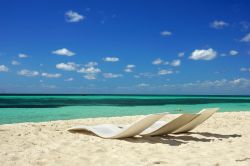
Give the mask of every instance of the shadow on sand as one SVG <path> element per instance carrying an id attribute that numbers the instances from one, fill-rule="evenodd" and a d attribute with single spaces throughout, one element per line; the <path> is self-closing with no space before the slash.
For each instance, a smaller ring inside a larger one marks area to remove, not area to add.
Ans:
<path id="1" fill-rule="evenodd" d="M 235 134 L 226 135 L 224 134 L 211 133 L 205 132 L 190 132 L 186 133 L 178 134 L 174 134 L 159 136 L 142 136 L 144 137 L 138 136 L 129 138 L 119 139 L 120 140 L 121 140 L 133 143 L 145 143 L 145 142 L 149 143 L 154 144 L 158 143 L 167 144 L 171 146 L 178 146 L 182 144 L 186 144 L 192 141 L 199 142 L 211 142 L 217 139 L 221 140 L 226 139 L 232 138 L 241 137 L 241 135 Z M 96 136 L 96 135 L 90 132 L 86 131 L 69 131 L 72 133 L 76 133 L 83 134 L 91 136 Z M 198 138 L 197 136 L 198 134 Z M 201 137 L 202 135 L 202 139 Z"/>
<path id="2" fill-rule="evenodd" d="M 151 136 L 143 137 L 138 137 L 122 139 L 129 142 L 137 143 L 141 143 L 145 142 L 154 144 L 157 143 L 167 144 L 171 146 L 178 146 L 182 144 L 186 144 L 192 141 L 199 142 L 209 142 L 213 141 L 217 139 L 221 140 L 231 138 L 241 137 L 241 135 L 235 134 L 229 135 L 212 133 L 204 132 L 187 132 L 189 133 L 177 134 L 173 134 L 161 136 L 157 136 L 149 137 Z M 199 137 L 196 136 L 199 135 Z M 202 138 L 200 137 L 201 135 L 202 137 Z"/>

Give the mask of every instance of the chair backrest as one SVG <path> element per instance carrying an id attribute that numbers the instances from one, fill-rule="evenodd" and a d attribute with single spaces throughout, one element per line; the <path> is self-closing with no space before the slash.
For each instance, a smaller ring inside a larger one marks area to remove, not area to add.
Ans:
<path id="1" fill-rule="evenodd" d="M 130 125 L 126 127 L 118 134 L 112 137 L 113 138 L 122 138 L 134 136 L 139 134 L 154 123 L 161 118 L 167 114 L 168 113 L 159 113 L 155 114 L 151 114 L 144 117 L 135 122 Z"/>
<path id="2" fill-rule="evenodd" d="M 159 125 L 159 127 L 157 128 L 148 128 L 147 130 L 143 131 L 141 135 L 152 135 L 150 136 L 159 135 L 164 135 L 169 134 L 183 126 L 188 123 L 196 117 L 200 115 L 197 114 L 183 114 L 173 120 L 167 123 Z"/>
<path id="3" fill-rule="evenodd" d="M 217 111 L 220 109 L 218 108 L 206 108 L 208 109 L 204 109 L 198 113 L 201 116 L 198 116 L 191 121 L 187 124 L 173 132 L 174 133 L 180 133 L 187 132 L 195 128 L 199 125 L 205 121 L 210 117 Z"/>

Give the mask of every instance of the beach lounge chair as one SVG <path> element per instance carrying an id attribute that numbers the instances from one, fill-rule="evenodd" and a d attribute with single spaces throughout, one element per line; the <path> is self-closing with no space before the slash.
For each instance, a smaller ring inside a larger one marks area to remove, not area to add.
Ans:
<path id="1" fill-rule="evenodd" d="M 160 121 L 155 122 L 154 124 L 142 132 L 140 135 L 145 136 L 149 136 L 164 135 L 174 133 L 180 133 L 187 132 L 193 129 L 202 123 L 214 114 L 218 109 L 219 108 L 206 108 L 208 109 L 203 109 L 203 110 L 196 114 L 183 114 L 178 117 L 170 122 Z"/>
<path id="2" fill-rule="evenodd" d="M 217 111 L 220 109 L 218 108 L 206 108 L 208 109 L 204 109 L 198 113 L 200 115 L 196 117 L 191 121 L 185 125 L 181 127 L 173 132 L 174 134 L 187 132 L 192 130 L 208 119 L 210 117 Z"/>
<path id="3" fill-rule="evenodd" d="M 170 134 L 176 130 L 187 124 L 195 118 L 201 115 L 198 114 L 183 114 L 169 122 L 162 121 L 158 121 L 148 128 L 141 133 L 140 134 L 140 135 L 145 136 L 150 136 L 163 135 Z"/>
<path id="4" fill-rule="evenodd" d="M 138 135 L 147 128 L 153 124 L 158 120 L 167 114 L 168 113 L 159 113 L 157 114 L 152 114 L 148 115 L 137 121 L 123 128 L 116 125 L 108 124 L 97 125 L 93 126 L 89 126 L 83 125 L 70 128 L 68 131 L 88 131 L 100 137 L 105 138 L 115 139 L 116 138 L 123 138 L 132 137 L 136 135 Z"/>

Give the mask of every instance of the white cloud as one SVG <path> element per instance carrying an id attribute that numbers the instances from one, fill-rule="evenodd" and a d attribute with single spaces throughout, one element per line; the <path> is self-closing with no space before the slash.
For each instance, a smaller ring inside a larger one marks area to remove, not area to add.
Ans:
<path id="1" fill-rule="evenodd" d="M 164 75 L 171 74 L 174 72 L 171 70 L 161 69 L 163 70 L 159 70 L 158 74 L 160 75 Z"/>
<path id="2" fill-rule="evenodd" d="M 54 54 L 64 56 L 71 56 L 75 55 L 75 53 L 71 51 L 66 48 L 61 48 L 63 49 L 59 49 L 51 52 L 53 53 L 51 54 Z"/>
<path id="3" fill-rule="evenodd" d="M 5 72 L 9 71 L 8 67 L 7 67 L 4 65 L 0 65 L 0 72 Z"/>
<path id="4" fill-rule="evenodd" d="M 13 65 L 20 65 L 20 62 L 14 60 L 10 63 Z"/>
<path id="5" fill-rule="evenodd" d="M 115 57 L 107 57 L 103 58 L 104 61 L 109 62 L 115 62 L 119 61 L 119 58 Z"/>
<path id="6" fill-rule="evenodd" d="M 20 58 L 27 58 L 29 56 L 26 54 L 21 53 L 17 56 Z"/>
<path id="7" fill-rule="evenodd" d="M 145 72 L 143 73 L 139 73 L 139 77 L 151 78 L 157 75 L 154 74 L 149 72 Z"/>
<path id="8" fill-rule="evenodd" d="M 135 68 L 136 66 L 132 64 L 129 64 L 125 67 L 128 68 Z"/>
<path id="9" fill-rule="evenodd" d="M 55 85 L 47 85 L 44 84 L 40 85 L 44 88 L 46 88 L 53 89 L 58 87 Z"/>
<path id="10" fill-rule="evenodd" d="M 163 63 L 163 60 L 159 58 L 155 59 L 152 63 L 154 65 L 159 65 Z"/>
<path id="11" fill-rule="evenodd" d="M 250 80 L 248 79 L 242 78 L 238 78 L 230 81 L 228 81 L 229 84 L 233 86 L 244 87 L 250 87 Z"/>
<path id="12" fill-rule="evenodd" d="M 76 70 L 79 65 L 73 62 L 70 62 L 66 63 L 60 63 L 56 65 L 56 68 L 59 69 L 68 71 L 72 71 Z"/>
<path id="13" fill-rule="evenodd" d="M 95 80 L 96 79 L 96 75 L 92 74 L 88 74 L 82 77 L 86 78 L 84 79 L 91 80 Z"/>
<path id="14" fill-rule="evenodd" d="M 106 73 L 105 73 L 102 75 L 106 78 L 115 78 L 122 77 L 122 75 L 120 74 Z"/>
<path id="15" fill-rule="evenodd" d="M 91 74 L 96 74 L 101 72 L 102 71 L 98 68 L 93 67 L 89 67 L 87 68 L 82 68 L 76 72 L 82 73 Z"/>
<path id="16" fill-rule="evenodd" d="M 98 63 L 96 62 L 87 62 L 89 63 L 85 64 L 85 67 L 93 67 L 98 65 Z"/>
<path id="17" fill-rule="evenodd" d="M 92 80 L 96 79 L 96 75 L 101 72 L 101 69 L 100 69 L 96 67 L 98 64 L 97 62 L 89 62 L 83 66 L 85 66 L 86 67 L 79 69 L 81 70 L 76 71 L 80 73 L 84 73 L 87 74 L 83 76 L 85 79 Z"/>
<path id="18" fill-rule="evenodd" d="M 125 68 L 124 71 L 128 73 L 131 72 L 132 72 L 134 71 L 130 68 Z"/>
<path id="19" fill-rule="evenodd" d="M 69 11 L 65 13 L 67 23 L 68 22 L 77 22 L 81 21 L 85 19 L 85 16 L 79 14 L 79 13 L 69 10 L 71 11 Z"/>
<path id="20" fill-rule="evenodd" d="M 215 51 L 211 48 L 210 48 L 206 50 L 194 50 L 189 58 L 189 59 L 196 60 L 210 60 L 214 59 L 217 55 L 217 52 Z"/>
<path id="21" fill-rule="evenodd" d="M 245 35 L 241 40 L 243 42 L 250 42 L 250 33 L 249 33 Z"/>
<path id="22" fill-rule="evenodd" d="M 250 73 L 250 68 L 247 68 L 244 67 L 240 68 L 240 71 L 245 72 L 249 71 Z"/>
<path id="23" fill-rule="evenodd" d="M 203 87 L 201 88 L 216 87 L 229 87 L 250 86 L 250 80 L 243 78 L 236 78 L 238 79 L 228 80 L 224 79 L 212 81 L 201 81 L 203 82 L 198 81 L 194 83 L 190 83 L 182 84 L 182 86 L 188 87 L 186 86 L 191 86 L 199 88 Z"/>
<path id="24" fill-rule="evenodd" d="M 132 64 L 128 64 L 124 70 L 126 72 L 133 72 L 133 68 L 137 67 L 136 66 Z"/>
<path id="25" fill-rule="evenodd" d="M 149 85 L 150 84 L 142 83 L 137 85 L 139 87 L 148 87 Z"/>
<path id="26" fill-rule="evenodd" d="M 172 32 L 164 30 L 164 32 L 163 30 L 160 34 L 163 36 L 168 36 L 172 35 Z"/>
<path id="27" fill-rule="evenodd" d="M 242 78 L 237 78 L 235 79 L 230 80 L 224 79 L 218 80 L 214 80 L 198 81 L 189 83 L 179 84 L 166 84 L 161 87 L 164 87 L 166 89 L 171 90 L 171 88 L 177 89 L 184 90 L 184 89 L 189 91 L 189 90 L 193 91 L 194 87 L 197 91 L 201 90 L 205 90 L 214 93 L 222 92 L 220 90 L 224 91 L 225 94 L 225 90 L 229 92 L 230 93 L 232 93 L 232 91 L 238 92 L 240 89 L 241 88 L 247 89 L 248 90 L 250 86 L 250 79 Z"/>
<path id="28" fill-rule="evenodd" d="M 176 67 L 181 65 L 181 60 L 177 59 L 178 60 L 173 60 L 170 65 Z"/>
<path id="29" fill-rule="evenodd" d="M 211 24 L 210 22 L 210 27 L 217 29 L 221 29 L 229 25 L 229 24 L 223 21 L 220 21 L 217 20 L 213 21 Z"/>
<path id="30" fill-rule="evenodd" d="M 179 54 L 178 52 L 178 57 L 181 57 L 179 58 L 184 57 L 185 53 L 186 52 L 180 52 Z"/>
<path id="31" fill-rule="evenodd" d="M 37 71 L 31 71 L 26 69 L 22 69 L 22 70 L 17 72 L 18 76 L 19 75 L 30 77 L 38 76 L 39 74 L 39 72 Z"/>
<path id="32" fill-rule="evenodd" d="M 71 77 L 64 80 L 65 81 L 73 81 L 75 79 Z"/>
<path id="33" fill-rule="evenodd" d="M 234 56 L 238 54 L 238 51 L 234 50 L 230 50 L 229 53 L 230 55 Z"/>
<path id="34" fill-rule="evenodd" d="M 51 78 L 57 78 L 61 77 L 61 74 L 55 73 L 57 74 L 44 73 L 40 74 L 44 77 Z"/>

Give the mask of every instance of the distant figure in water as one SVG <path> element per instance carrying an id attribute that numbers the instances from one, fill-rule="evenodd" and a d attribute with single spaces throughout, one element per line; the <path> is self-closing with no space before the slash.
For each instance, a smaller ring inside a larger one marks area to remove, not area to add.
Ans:
<path id="1" fill-rule="evenodd" d="M 179 108 L 175 111 L 181 112 L 183 110 Z"/>

